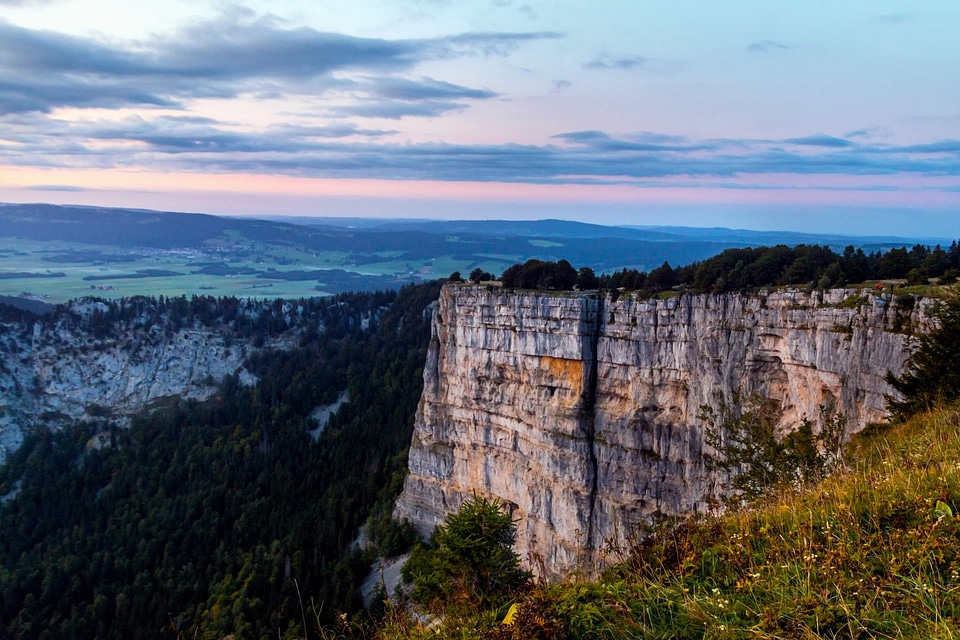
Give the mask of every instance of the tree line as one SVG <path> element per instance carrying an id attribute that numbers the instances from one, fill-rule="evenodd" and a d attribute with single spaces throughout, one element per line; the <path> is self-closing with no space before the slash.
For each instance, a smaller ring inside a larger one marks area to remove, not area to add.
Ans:
<path id="1" fill-rule="evenodd" d="M 911 248 L 901 247 L 882 252 L 878 250 L 869 253 L 849 245 L 840 254 L 827 246 L 803 245 L 728 249 L 709 259 L 675 267 L 666 262 L 650 271 L 625 268 L 610 274 L 597 275 L 588 267 L 576 269 L 565 260 L 555 262 L 532 260 L 509 267 L 499 279 L 504 287 L 547 290 L 598 289 L 637 291 L 653 294 L 678 288 L 696 294 L 755 290 L 771 286 L 800 286 L 823 289 L 878 279 L 903 279 L 909 284 L 926 284 L 930 278 L 938 278 L 941 285 L 955 282 L 960 274 L 960 247 L 955 240 L 947 249 L 916 244 Z M 475 269 L 470 278 L 474 282 L 494 279 L 493 275 Z M 461 280 L 460 273 L 454 273 L 451 280 Z"/>

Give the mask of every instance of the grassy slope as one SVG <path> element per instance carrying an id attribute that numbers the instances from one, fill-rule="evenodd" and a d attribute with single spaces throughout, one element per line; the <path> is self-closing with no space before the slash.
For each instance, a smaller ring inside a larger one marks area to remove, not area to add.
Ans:
<path id="1" fill-rule="evenodd" d="M 845 471 L 808 490 L 782 496 L 753 508 L 662 532 L 639 547 L 629 559 L 596 581 L 572 581 L 564 585 L 538 587 L 520 600 L 522 627 L 503 628 L 485 637 L 506 638 L 960 638 L 960 407 L 931 412 L 885 433 L 858 438 Z M 476 638 L 505 614 L 505 610 L 478 616 L 449 615 L 440 633 L 395 620 L 380 637 Z M 569 635 L 543 633 L 550 626 L 564 628 Z"/>

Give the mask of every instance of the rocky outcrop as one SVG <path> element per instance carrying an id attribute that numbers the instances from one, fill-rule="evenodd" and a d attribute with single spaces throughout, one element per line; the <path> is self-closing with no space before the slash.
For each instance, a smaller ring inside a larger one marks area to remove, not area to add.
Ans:
<path id="1" fill-rule="evenodd" d="M 78 421 L 107 418 L 122 425 L 133 415 L 171 396 L 202 400 L 210 397 L 227 374 L 237 374 L 242 384 L 252 384 L 256 379 L 242 367 L 245 360 L 255 349 L 249 339 L 241 340 L 227 329 L 201 325 L 177 326 L 166 316 L 137 318 L 111 327 L 109 331 L 98 331 L 90 327 L 89 319 L 107 308 L 102 302 L 77 300 L 52 317 L 22 316 L 0 320 L 0 462 L 21 444 L 25 433 L 40 425 L 56 428 Z M 263 340 L 258 346 L 288 348 L 296 343 L 297 334 L 291 332 Z"/>
<path id="2" fill-rule="evenodd" d="M 448 285 L 443 289 L 435 319 L 405 486 L 395 513 L 414 522 L 425 534 L 474 492 L 505 501 L 519 524 L 518 550 L 538 572 L 553 576 L 579 569 L 590 573 L 605 561 L 603 550 L 610 542 L 622 542 L 654 517 L 704 511 L 718 480 L 704 468 L 703 426 L 697 418 L 701 405 L 714 403 L 717 395 L 758 394 L 780 400 L 784 430 L 806 417 L 817 421 L 820 405 L 833 404 L 847 416 L 851 432 L 884 417 L 887 370 L 900 373 L 913 337 L 928 322 L 924 303 L 910 304 L 852 290 L 806 293 L 791 291 L 756 295 L 686 295 L 665 299 L 614 298 L 593 293 L 546 293 L 507 291 L 488 286 Z"/>

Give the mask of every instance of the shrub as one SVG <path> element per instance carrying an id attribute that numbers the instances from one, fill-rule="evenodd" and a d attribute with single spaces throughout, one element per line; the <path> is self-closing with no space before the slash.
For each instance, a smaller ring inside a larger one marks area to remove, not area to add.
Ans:
<path id="1" fill-rule="evenodd" d="M 960 296 L 954 294 L 936 303 L 931 313 L 937 324 L 936 328 L 921 337 L 916 349 L 909 358 L 904 372 L 899 378 L 888 371 L 886 380 L 901 397 L 887 396 L 887 406 L 894 420 L 902 421 L 922 411 L 932 408 L 939 402 L 949 402 L 960 397 L 960 369 L 957 365 L 960 360 Z"/>
<path id="2" fill-rule="evenodd" d="M 567 261 L 562 259 L 555 263 L 532 259 L 523 264 L 516 264 L 508 268 L 501 276 L 501 281 L 504 287 L 511 288 L 550 290 L 571 290 L 577 281 L 578 273 Z"/>
<path id="3" fill-rule="evenodd" d="M 516 533 L 516 525 L 499 500 L 489 500 L 475 495 L 463 503 L 461 509 L 436 528 L 429 546 L 421 545 L 415 548 L 411 558 L 403 569 L 404 580 L 414 582 L 413 600 L 430 607 L 463 604 L 484 608 L 498 603 L 529 581 L 531 575 L 520 567 L 519 558 L 513 549 Z"/>
<path id="4" fill-rule="evenodd" d="M 802 487 L 823 478 L 842 462 L 846 419 L 831 406 L 820 406 L 820 430 L 815 433 L 813 424 L 806 416 L 796 428 L 780 437 L 777 429 L 781 414 L 778 402 L 755 395 L 744 401 L 737 395 L 729 402 L 718 392 L 715 406 L 702 405 L 699 417 L 705 424 L 705 442 L 719 453 L 718 457 L 708 459 L 708 468 L 729 473 L 733 493 L 723 499 L 730 506 L 736 506 L 745 501 L 749 502 L 785 488 Z"/>
<path id="5" fill-rule="evenodd" d="M 916 268 L 909 270 L 906 278 L 908 286 L 923 285 L 928 284 L 928 279 L 927 275 L 923 270 Z"/>
<path id="6" fill-rule="evenodd" d="M 484 271 L 480 268 L 476 268 L 470 273 L 469 277 L 470 281 L 476 284 L 478 284 L 484 281 L 490 281 L 495 280 L 495 275 L 491 273 Z"/>

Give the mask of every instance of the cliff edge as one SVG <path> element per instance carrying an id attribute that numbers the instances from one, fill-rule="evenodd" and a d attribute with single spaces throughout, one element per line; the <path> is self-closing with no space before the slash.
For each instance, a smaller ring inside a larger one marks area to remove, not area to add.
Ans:
<path id="1" fill-rule="evenodd" d="M 518 523 L 518 552 L 537 573 L 555 577 L 576 570 L 592 573 L 606 562 L 604 548 L 623 541 L 659 515 L 678 515 L 705 511 L 720 479 L 705 470 L 703 428 L 697 417 L 702 405 L 714 402 L 715 394 L 758 394 L 781 401 L 783 428 L 794 426 L 805 416 L 816 421 L 821 405 L 834 404 L 848 418 L 851 433 L 885 417 L 886 372 L 900 373 L 916 332 L 928 325 L 927 304 L 897 304 L 897 300 L 851 289 L 808 293 L 789 291 L 757 295 L 684 295 L 666 299 L 602 296 L 596 292 L 553 293 L 507 290 L 481 285 L 448 284 L 442 291 L 435 317 L 405 485 L 395 512 L 427 533 L 474 492 L 504 501 Z"/>

